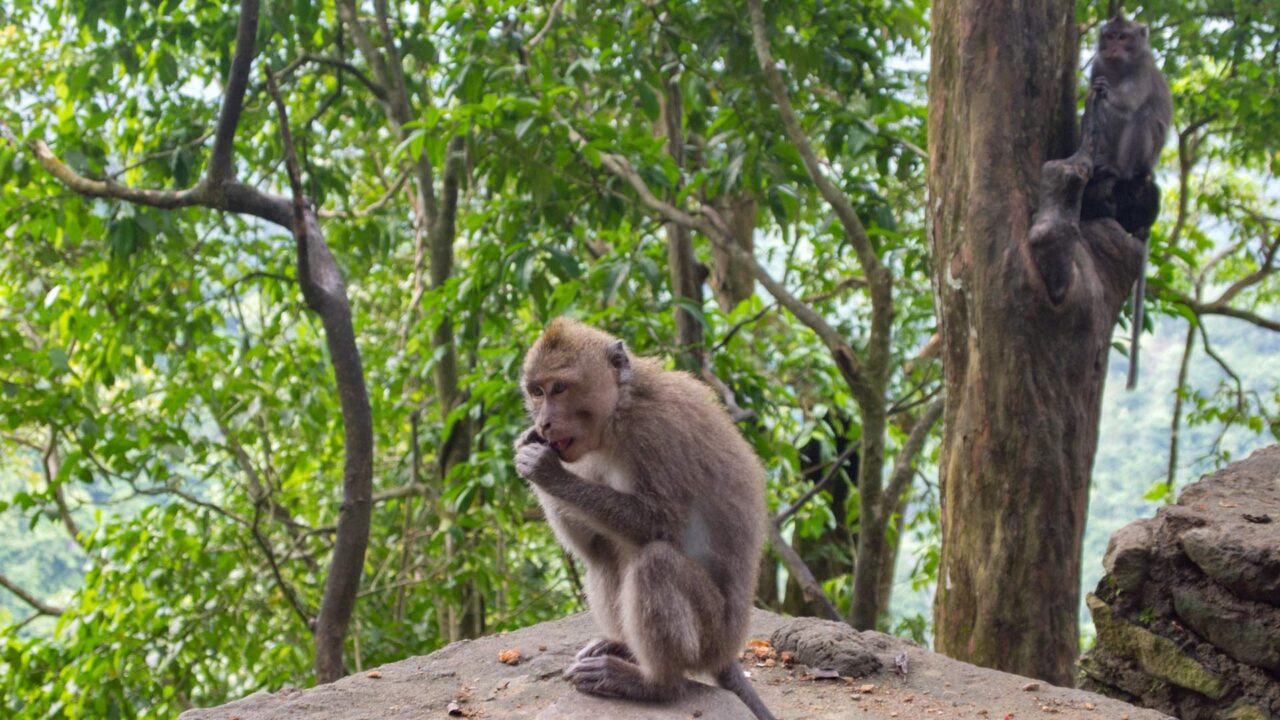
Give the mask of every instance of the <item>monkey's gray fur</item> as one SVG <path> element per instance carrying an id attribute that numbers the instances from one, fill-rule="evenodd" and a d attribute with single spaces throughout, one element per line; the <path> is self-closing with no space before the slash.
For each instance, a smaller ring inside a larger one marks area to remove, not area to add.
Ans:
<path id="1" fill-rule="evenodd" d="M 620 340 L 564 317 L 554 320 L 527 354 L 523 372 L 524 396 L 535 425 L 516 442 L 516 468 L 531 484 L 558 539 L 587 564 L 586 589 L 591 611 L 604 637 L 583 648 L 565 675 L 579 690 L 597 695 L 643 701 L 666 701 L 678 697 L 687 687 L 686 673 L 710 672 L 721 686 L 738 694 L 759 719 L 773 720 L 738 663 L 744 645 L 755 586 L 765 518 L 763 467 L 709 388 L 685 373 L 664 370 L 656 360 L 630 356 Z"/>
<path id="2" fill-rule="evenodd" d="M 1101 27 L 1090 79 L 1090 96 L 1082 130 L 1093 135 L 1095 152 L 1093 174 L 1085 190 L 1081 217 L 1085 220 L 1100 217 L 1112 217 L 1147 246 L 1150 228 L 1159 213 L 1159 189 L 1154 180 L 1153 174 L 1172 119 L 1172 98 L 1166 79 L 1157 67 L 1149 45 L 1148 28 L 1118 15 Z M 1144 249 L 1144 259 L 1133 297 L 1132 330 L 1127 387 L 1131 389 L 1136 386 L 1148 247 Z"/>

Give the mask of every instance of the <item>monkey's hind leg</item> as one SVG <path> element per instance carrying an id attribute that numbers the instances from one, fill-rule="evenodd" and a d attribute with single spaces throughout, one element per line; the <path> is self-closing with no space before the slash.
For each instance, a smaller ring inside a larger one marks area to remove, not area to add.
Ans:
<path id="1" fill-rule="evenodd" d="M 634 654 L 634 663 L 616 655 L 600 654 L 579 659 L 565 674 L 579 691 L 602 696 L 641 701 L 664 701 L 677 699 L 687 688 L 686 670 L 701 668 L 707 641 L 717 637 L 723 610 L 721 594 L 701 567 L 667 543 L 651 543 L 643 548 L 628 567 L 619 593 L 625 646 Z"/>
<path id="2" fill-rule="evenodd" d="M 590 642 L 578 652 L 575 659 L 579 661 L 592 657 L 607 656 L 615 656 L 634 663 L 635 659 L 634 655 L 624 643 L 608 639 L 597 639 Z"/>

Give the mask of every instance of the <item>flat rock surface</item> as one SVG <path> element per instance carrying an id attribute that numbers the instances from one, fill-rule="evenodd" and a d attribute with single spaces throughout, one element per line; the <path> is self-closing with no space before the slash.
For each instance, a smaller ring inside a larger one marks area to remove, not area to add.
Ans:
<path id="1" fill-rule="evenodd" d="M 451 706 L 458 717 L 615 720 L 644 720 L 662 718 L 704 718 L 710 720 L 750 720 L 752 716 L 733 694 L 705 685 L 696 686 L 679 702 L 662 706 L 604 700 L 576 692 L 560 677 L 578 649 L 596 634 L 590 617 L 582 614 L 505 634 L 456 643 L 428 656 L 417 657 L 358 673 L 330 685 L 308 689 L 258 693 L 219 708 L 192 710 L 181 715 L 182 720 L 345 720 L 450 717 Z M 839 628 L 811 618 L 789 619 L 761 611 L 753 612 L 750 638 L 797 644 L 795 665 L 785 668 L 777 658 L 769 668 L 753 659 L 742 661 L 764 702 L 780 720 L 854 718 L 877 720 L 931 718 L 1097 720 L 1156 720 L 1167 716 L 1084 691 L 1060 688 L 1006 673 L 984 669 L 946 658 L 900 639 L 881 634 L 840 631 L 838 639 L 823 643 L 822 636 Z M 814 662 L 849 662 L 845 669 L 881 668 L 864 676 L 815 679 L 801 662 L 805 657 Z M 498 662 L 499 652 L 518 649 L 521 659 L 515 666 Z M 905 657 L 907 675 L 900 675 L 897 662 Z"/>

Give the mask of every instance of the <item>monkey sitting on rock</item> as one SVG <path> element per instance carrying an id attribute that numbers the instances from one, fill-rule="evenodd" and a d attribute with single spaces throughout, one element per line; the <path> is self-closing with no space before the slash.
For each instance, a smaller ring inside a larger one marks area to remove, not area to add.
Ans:
<path id="1" fill-rule="evenodd" d="M 1172 117 L 1172 98 L 1166 80 L 1157 67 L 1150 48 L 1147 27 L 1118 16 L 1102 25 L 1092 69 L 1082 132 L 1092 136 L 1094 153 L 1093 173 L 1084 191 L 1080 220 L 1113 217 L 1128 232 L 1138 238 L 1146 245 L 1151 227 L 1159 212 L 1159 189 L 1153 175 Z M 1142 303 L 1145 292 L 1146 250 L 1133 300 L 1133 320 L 1128 387 L 1132 388 L 1136 382 L 1138 362 L 1138 340 L 1142 325 Z"/>
<path id="2" fill-rule="evenodd" d="M 739 665 L 755 588 L 765 519 L 764 472 L 761 463 L 710 389 L 687 373 L 665 370 L 656 359 L 631 356 L 623 342 L 601 331 L 564 317 L 553 320 L 527 353 L 522 372 L 524 399 L 534 424 L 516 442 L 516 469 L 531 485 L 558 540 L 585 562 L 587 600 L 603 638 L 586 645 L 564 675 L 578 690 L 595 695 L 639 701 L 666 701 L 678 698 L 687 687 L 686 673 L 710 672 L 720 686 L 737 694 L 760 720 L 774 720 Z"/>

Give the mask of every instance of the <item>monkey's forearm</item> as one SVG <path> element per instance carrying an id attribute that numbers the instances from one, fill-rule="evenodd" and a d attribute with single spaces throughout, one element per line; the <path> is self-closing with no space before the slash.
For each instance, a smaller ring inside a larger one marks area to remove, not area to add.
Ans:
<path id="1" fill-rule="evenodd" d="M 671 519 L 635 495 L 620 492 L 604 485 L 588 482 L 561 468 L 539 476 L 534 480 L 542 490 L 559 500 L 597 531 L 607 535 L 619 536 L 630 542 L 641 545 L 660 540 L 672 540 Z"/>

